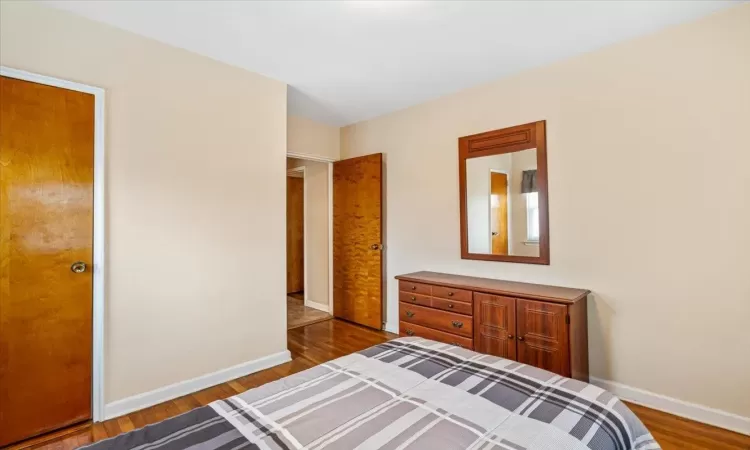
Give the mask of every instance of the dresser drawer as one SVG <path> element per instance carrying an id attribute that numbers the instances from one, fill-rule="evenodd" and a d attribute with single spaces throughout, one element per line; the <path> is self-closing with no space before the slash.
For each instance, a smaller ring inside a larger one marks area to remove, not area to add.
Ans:
<path id="1" fill-rule="evenodd" d="M 399 281 L 399 291 L 406 292 L 415 293 L 425 295 L 431 295 L 432 287 L 431 285 L 418 283 L 414 283 L 406 281 Z"/>
<path id="2" fill-rule="evenodd" d="M 434 297 L 438 297 L 451 300 L 467 302 L 472 303 L 472 291 L 459 289 L 450 288 L 439 286 L 432 286 L 432 294 Z"/>
<path id="3" fill-rule="evenodd" d="M 429 307 L 432 303 L 432 299 L 430 296 L 408 292 L 399 291 L 399 300 L 404 303 L 420 305 Z"/>
<path id="4" fill-rule="evenodd" d="M 447 311 L 461 314 L 472 315 L 473 313 L 473 307 L 471 303 L 437 298 L 434 297 L 432 298 L 431 307 Z"/>
<path id="5" fill-rule="evenodd" d="M 400 307 L 400 320 L 450 333 L 457 334 L 469 337 L 473 337 L 472 317 L 440 310 L 410 304 L 401 302 Z"/>
<path id="6" fill-rule="evenodd" d="M 473 341 L 472 339 L 443 332 L 411 323 L 401 321 L 399 325 L 400 332 L 400 336 L 415 336 L 424 338 L 473 350 Z"/>

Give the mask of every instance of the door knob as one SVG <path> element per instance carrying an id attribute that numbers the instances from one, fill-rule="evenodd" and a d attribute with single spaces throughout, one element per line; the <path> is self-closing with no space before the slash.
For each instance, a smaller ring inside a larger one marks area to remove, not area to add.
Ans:
<path id="1" fill-rule="evenodd" d="M 373 250 L 382 250 L 383 246 L 380 244 L 373 244 L 369 247 Z"/>
<path id="2" fill-rule="evenodd" d="M 508 339 L 512 339 L 514 338 L 513 334 L 509 334 L 508 337 Z"/>
<path id="3" fill-rule="evenodd" d="M 523 336 L 519 336 L 518 339 L 520 341 L 524 341 L 524 337 Z"/>
<path id="4" fill-rule="evenodd" d="M 86 271 L 87 266 L 84 262 L 80 261 L 76 261 L 78 262 L 74 262 L 71 266 L 71 271 L 75 273 L 82 273 Z"/>

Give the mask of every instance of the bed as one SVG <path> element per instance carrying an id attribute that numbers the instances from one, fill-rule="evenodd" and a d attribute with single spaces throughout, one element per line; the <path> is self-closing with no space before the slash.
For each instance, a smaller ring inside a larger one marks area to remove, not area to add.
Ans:
<path id="1" fill-rule="evenodd" d="M 93 450 L 116 449 L 163 450 L 184 449 L 364 449 L 471 449 L 492 450 L 590 449 L 603 450 L 656 449 L 660 447 L 639 419 L 615 396 L 595 386 L 512 361 L 421 338 L 407 337 L 392 340 L 320 365 L 164 421 L 88 446 Z"/>

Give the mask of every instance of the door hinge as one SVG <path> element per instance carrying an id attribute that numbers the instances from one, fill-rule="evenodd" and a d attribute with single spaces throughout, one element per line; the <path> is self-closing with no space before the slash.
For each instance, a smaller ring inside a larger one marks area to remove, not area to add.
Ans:
<path id="1" fill-rule="evenodd" d="M 568 314 L 566 314 L 565 321 L 566 324 L 570 324 L 570 315 Z"/>

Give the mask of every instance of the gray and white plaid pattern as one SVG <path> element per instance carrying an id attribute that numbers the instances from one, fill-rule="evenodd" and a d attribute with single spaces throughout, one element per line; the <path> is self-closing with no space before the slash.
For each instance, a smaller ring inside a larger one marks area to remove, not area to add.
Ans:
<path id="1" fill-rule="evenodd" d="M 643 450 L 660 448 L 643 424 L 624 404 L 611 394 L 595 386 L 512 361 L 420 338 L 400 338 L 335 360 L 160 423 L 93 445 L 102 448 L 136 448 L 143 450 L 259 448 L 264 449 L 474 449 L 535 450 L 548 449 Z"/>

